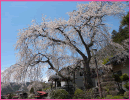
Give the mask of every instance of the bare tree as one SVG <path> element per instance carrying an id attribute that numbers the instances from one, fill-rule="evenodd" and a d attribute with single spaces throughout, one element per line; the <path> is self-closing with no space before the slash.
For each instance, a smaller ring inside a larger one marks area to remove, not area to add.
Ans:
<path id="1" fill-rule="evenodd" d="M 126 5 L 120 2 L 91 2 L 88 4 L 81 4 L 77 5 L 78 9 L 68 13 L 69 17 L 68 21 L 61 18 L 57 19 L 56 18 L 53 22 L 51 19 L 47 19 L 44 17 L 42 18 L 43 22 L 39 25 L 34 20 L 32 25 L 25 29 L 22 29 L 18 34 L 18 39 L 16 44 L 16 48 L 19 52 L 18 51 L 19 62 L 22 62 L 23 67 L 24 66 L 22 70 L 26 70 L 28 73 L 28 69 L 30 69 L 34 68 L 38 69 L 39 66 L 43 66 L 44 63 L 47 63 L 50 69 L 54 70 L 60 76 L 66 78 L 58 71 L 62 68 L 69 65 L 76 63 L 79 59 L 83 60 L 84 76 L 84 85 L 86 89 L 88 89 L 92 87 L 92 81 L 90 75 L 90 70 L 89 63 L 91 59 L 92 55 L 91 54 L 91 50 L 94 48 L 98 49 L 98 50 L 103 48 L 108 45 L 112 45 L 115 43 L 112 43 L 111 39 L 111 35 L 109 32 L 109 25 L 105 22 L 105 18 L 108 18 L 108 16 L 120 16 L 124 13 Z M 121 48 L 122 51 L 122 47 L 115 45 L 116 46 Z"/>

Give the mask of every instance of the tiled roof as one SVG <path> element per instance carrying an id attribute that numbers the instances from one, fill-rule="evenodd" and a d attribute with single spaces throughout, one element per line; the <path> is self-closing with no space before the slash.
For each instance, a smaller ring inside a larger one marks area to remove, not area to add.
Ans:
<path id="1" fill-rule="evenodd" d="M 40 95 L 48 94 L 46 92 L 42 91 L 38 91 L 36 92 L 40 93 Z"/>
<path id="2" fill-rule="evenodd" d="M 106 65 L 111 65 L 109 64 L 117 62 L 118 63 L 117 61 L 120 60 L 120 61 L 124 61 L 125 58 L 127 58 L 128 60 L 129 56 L 129 55 L 122 52 L 122 53 L 119 54 L 114 56 L 114 57 L 109 58 L 110 61 L 105 64 Z M 129 52 L 128 50 L 127 53 Z"/>

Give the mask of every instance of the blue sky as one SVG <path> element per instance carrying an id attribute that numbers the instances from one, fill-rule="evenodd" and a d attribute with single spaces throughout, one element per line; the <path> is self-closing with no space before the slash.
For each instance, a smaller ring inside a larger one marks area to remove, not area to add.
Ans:
<path id="1" fill-rule="evenodd" d="M 28 27 L 28 25 L 31 25 L 31 22 L 34 18 L 39 24 L 42 20 L 42 14 L 47 15 L 48 19 L 50 17 L 51 19 L 63 17 L 62 18 L 68 19 L 68 15 L 66 13 L 77 9 L 76 8 L 77 3 L 89 3 L 87 2 L 60 2 L 54 1 L 56 2 L 49 2 L 51 1 L 46 2 L 42 1 L 44 2 L 1 2 L 1 69 L 2 71 L 14 64 L 15 64 L 17 59 L 15 55 L 16 51 L 15 52 L 15 48 L 13 45 L 16 43 L 17 39 L 17 34 L 19 29 L 22 29 Z M 119 26 L 120 22 L 120 20 L 116 18 L 111 17 L 108 21 L 109 24 L 113 24 L 111 29 L 110 32 L 114 29 L 118 31 Z"/>

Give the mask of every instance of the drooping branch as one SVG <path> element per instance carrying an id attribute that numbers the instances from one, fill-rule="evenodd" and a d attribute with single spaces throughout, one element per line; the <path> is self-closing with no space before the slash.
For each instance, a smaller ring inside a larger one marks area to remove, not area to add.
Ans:
<path id="1" fill-rule="evenodd" d="M 56 69 L 50 61 L 49 59 L 48 61 L 49 66 L 50 64 L 50 68 L 48 69 L 53 69 L 58 75 L 64 79 L 66 79 L 69 80 L 67 79 L 72 80 L 70 77 L 67 77 L 61 74 L 61 72 Z"/>

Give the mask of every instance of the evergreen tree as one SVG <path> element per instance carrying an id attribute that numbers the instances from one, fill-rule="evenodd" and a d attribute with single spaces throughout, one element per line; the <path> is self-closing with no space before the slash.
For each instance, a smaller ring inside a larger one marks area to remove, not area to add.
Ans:
<path id="1" fill-rule="evenodd" d="M 119 32 L 116 32 L 114 29 L 112 32 L 112 36 L 113 42 L 115 42 L 121 44 L 122 41 L 129 38 L 129 13 L 127 13 L 127 15 L 123 17 L 123 19 L 121 21 L 119 29 Z"/>
<path id="2" fill-rule="evenodd" d="M 124 26 L 129 26 L 129 11 L 126 16 L 124 16 L 121 22 L 121 25 Z"/>

